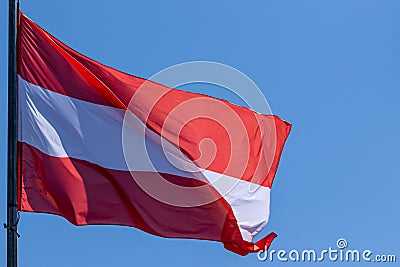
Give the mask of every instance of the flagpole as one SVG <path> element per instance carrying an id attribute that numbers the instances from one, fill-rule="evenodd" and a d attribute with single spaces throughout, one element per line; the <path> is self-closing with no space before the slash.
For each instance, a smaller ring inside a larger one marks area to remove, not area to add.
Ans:
<path id="1" fill-rule="evenodd" d="M 17 230 L 18 217 L 17 204 L 17 193 L 18 191 L 17 186 L 18 182 L 17 145 L 17 68 L 17 30 L 18 2 L 15 0 L 9 0 L 9 32 L 8 55 L 8 158 L 7 209 L 7 224 L 3 226 L 7 229 L 7 267 L 17 267 L 17 239 L 18 235 Z"/>

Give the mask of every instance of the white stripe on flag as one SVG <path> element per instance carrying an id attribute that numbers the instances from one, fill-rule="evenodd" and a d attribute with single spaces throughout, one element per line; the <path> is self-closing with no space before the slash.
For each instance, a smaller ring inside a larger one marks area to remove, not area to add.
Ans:
<path id="1" fill-rule="evenodd" d="M 156 134 L 146 128 L 146 144 L 144 147 L 144 134 L 136 127 L 128 128 L 129 144 L 130 161 L 134 161 L 134 169 L 129 169 L 125 161 L 122 138 L 122 130 L 125 110 L 91 103 L 73 98 L 47 90 L 26 81 L 19 77 L 20 124 L 21 122 L 19 141 L 24 142 L 38 149 L 48 155 L 58 157 L 68 157 L 87 161 L 109 169 L 131 171 L 141 171 L 160 172 L 185 177 L 203 180 L 192 172 L 187 172 L 174 167 L 164 155 L 163 149 L 159 143 L 154 141 L 150 136 L 161 138 Z M 249 182 L 207 170 L 199 170 L 207 180 L 224 198 L 232 208 L 244 240 L 249 241 L 268 223 L 269 214 L 270 188 L 262 186 L 252 193 L 250 189 L 251 183 Z M 179 161 L 184 162 L 188 161 L 174 146 L 164 139 L 168 152 L 173 154 L 177 157 L 181 156 Z M 146 127 L 138 119 L 132 118 L 140 127 Z M 226 193 L 225 187 L 236 184 L 230 191 Z M 144 155 L 149 155 L 151 159 L 150 163 Z"/>

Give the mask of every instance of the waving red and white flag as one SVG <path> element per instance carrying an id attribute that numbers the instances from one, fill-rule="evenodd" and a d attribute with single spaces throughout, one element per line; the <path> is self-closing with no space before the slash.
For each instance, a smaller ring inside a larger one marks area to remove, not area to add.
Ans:
<path id="1" fill-rule="evenodd" d="M 29 212 L 40 212 L 56 214 L 62 216 L 75 225 L 108 224 L 132 226 L 152 234 L 165 237 L 203 239 L 223 242 L 226 248 L 242 255 L 267 248 L 275 236 L 274 232 L 254 244 L 253 239 L 267 224 L 269 216 L 270 191 L 285 141 L 292 125 L 273 115 L 263 115 L 219 99 L 169 88 L 151 81 L 126 74 L 101 64 L 73 50 L 42 29 L 21 13 L 19 23 L 18 86 L 19 96 L 19 153 L 20 187 L 19 210 Z"/>

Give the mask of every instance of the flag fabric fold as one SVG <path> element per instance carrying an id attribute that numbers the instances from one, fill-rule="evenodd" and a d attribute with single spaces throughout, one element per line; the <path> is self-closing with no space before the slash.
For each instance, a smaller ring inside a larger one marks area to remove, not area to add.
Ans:
<path id="1" fill-rule="evenodd" d="M 18 30 L 18 84 L 19 118 L 18 151 L 20 180 L 19 187 L 19 211 L 38 212 L 60 215 L 75 225 L 106 224 L 131 226 L 155 235 L 173 238 L 188 238 L 218 241 L 224 243 L 225 248 L 241 255 L 267 249 L 277 234 L 272 233 L 257 242 L 253 240 L 267 224 L 269 215 L 270 192 L 284 145 L 292 125 L 274 115 L 263 115 L 225 101 L 207 96 L 174 89 L 105 66 L 75 51 L 45 31 L 20 12 Z"/>

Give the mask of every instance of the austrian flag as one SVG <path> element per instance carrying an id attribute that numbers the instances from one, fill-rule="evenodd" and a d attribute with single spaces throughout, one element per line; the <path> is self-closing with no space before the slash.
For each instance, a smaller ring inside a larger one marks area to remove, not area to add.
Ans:
<path id="1" fill-rule="evenodd" d="M 127 74 L 101 64 L 75 51 L 42 29 L 20 12 L 18 27 L 18 135 L 19 191 L 18 207 L 20 211 L 56 214 L 65 218 L 74 225 L 87 225 L 102 224 L 132 226 L 154 235 L 172 238 L 188 238 L 218 241 L 224 243 L 225 248 L 241 255 L 267 249 L 276 235 L 272 233 L 256 242 L 252 241 L 267 224 L 269 216 L 270 192 L 284 144 L 291 128 L 290 124 L 273 115 L 263 115 L 220 99 L 170 88 L 154 82 Z"/>

